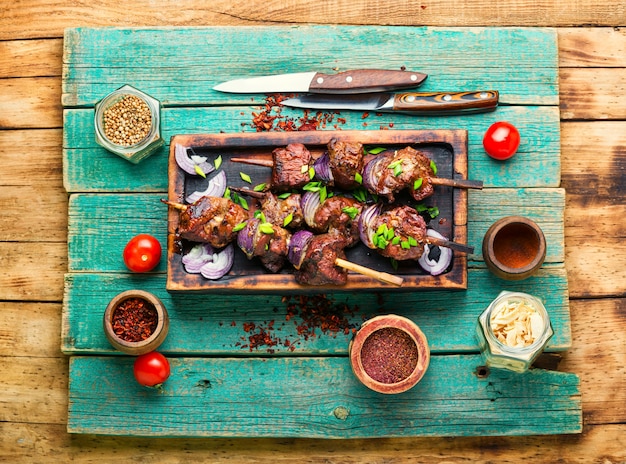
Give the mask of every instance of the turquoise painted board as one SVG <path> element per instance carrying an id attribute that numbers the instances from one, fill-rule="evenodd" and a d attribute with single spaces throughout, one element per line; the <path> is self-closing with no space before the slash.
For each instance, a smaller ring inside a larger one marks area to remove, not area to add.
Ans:
<path id="1" fill-rule="evenodd" d="M 578 433 L 583 428 L 578 376 L 539 369 L 522 375 L 493 370 L 484 378 L 476 368 L 482 364 L 474 334 L 477 316 L 501 290 L 520 290 L 540 296 L 547 306 L 555 332 L 546 351 L 559 353 L 572 345 L 563 238 L 564 191 L 560 187 L 560 134 L 556 32 L 552 29 L 311 26 L 245 27 L 67 29 L 65 35 L 63 81 L 64 130 L 63 139 L 64 185 L 69 193 L 68 246 L 69 263 L 63 307 L 62 349 L 70 358 L 68 428 L 69 432 L 145 436 L 204 436 L 227 437 L 262 436 L 341 438 L 404 436 L 506 435 Z M 266 95 L 226 95 L 212 90 L 217 83 L 236 77 L 308 70 L 331 72 L 357 68 L 403 68 L 430 74 L 420 91 L 499 89 L 502 103 L 495 113 L 428 118 L 395 114 L 367 114 L 347 111 L 312 114 L 281 107 L 272 110 L 280 121 L 301 122 L 305 117 L 317 120 L 319 130 L 467 129 L 469 178 L 484 180 L 485 190 L 470 192 L 468 204 L 468 243 L 476 249 L 469 257 L 468 291 L 340 293 L 307 296 L 339 310 L 346 330 L 303 336 L 297 325 L 307 322 L 307 309 L 296 296 L 224 294 L 219 295 L 169 294 L 165 289 L 165 250 L 162 263 L 150 274 L 131 274 L 124 266 L 120 256 L 127 239 L 140 232 L 153 233 L 164 245 L 167 231 L 166 208 L 159 200 L 167 195 L 168 140 L 178 134 L 256 131 L 253 114 L 265 110 Z M 375 314 L 396 312 L 415 320 L 426 334 L 433 354 L 427 377 L 413 390 L 398 396 L 379 396 L 358 384 L 349 369 L 347 353 L 353 329 Z M 102 332 L 102 315 L 109 298 L 132 287 L 152 291 L 164 301 L 171 317 L 170 333 L 161 348 L 171 359 L 173 373 L 161 393 L 139 387 L 132 378 L 132 359 L 113 350 Z M 162 129 L 166 145 L 136 166 L 98 147 L 93 136 L 93 105 L 106 94 L 124 84 L 134 85 L 162 101 Z M 536 220 L 547 235 L 548 253 L 543 269 L 535 276 L 519 283 L 501 281 L 486 271 L 480 250 L 483 234 L 496 219 L 518 213 Z M 482 150 L 482 134 L 496 120 L 512 120 L 523 136 L 518 154 L 506 163 L 492 161 Z M 249 349 L 249 338 L 257 331 L 270 331 L 276 345 Z M 104 370 L 112 381 L 101 381 Z"/>
<path id="2" fill-rule="evenodd" d="M 75 273 L 66 278 L 62 349 L 67 354 L 116 354 L 102 332 L 102 317 L 108 301 L 118 293 L 133 288 L 139 288 L 152 292 L 164 302 L 170 317 L 170 330 L 161 350 L 175 355 L 219 355 L 252 356 L 273 354 L 282 355 L 346 355 L 352 333 L 316 331 L 318 336 L 307 338 L 298 333 L 298 327 L 306 323 L 314 304 L 300 305 L 297 295 L 285 302 L 282 295 L 236 295 L 229 293 L 218 296 L 170 294 L 165 290 L 165 274 L 139 275 Z M 473 269 L 469 271 L 467 291 L 448 292 L 442 291 L 427 291 L 403 293 L 391 292 L 373 294 L 364 292 L 327 294 L 323 301 L 337 308 L 335 312 L 350 329 L 359 327 L 363 321 L 379 314 L 396 313 L 408 317 L 417 323 L 429 339 L 429 346 L 434 353 L 477 352 L 478 346 L 474 335 L 478 316 L 502 290 L 523 291 L 534 294 L 542 299 L 549 313 L 555 334 L 548 345 L 548 351 L 564 351 L 572 345 L 566 271 L 562 268 L 544 270 L 527 280 L 516 283 L 500 281 L 485 269 Z M 273 346 L 262 345 L 252 351 L 247 347 L 250 336 L 259 333 L 262 328 L 280 342 Z M 251 332 L 245 332 L 245 324 L 255 323 L 258 327 Z M 288 306 L 296 303 L 297 312 Z"/>
<path id="3" fill-rule="evenodd" d="M 579 433 L 582 428 L 580 413 L 581 401 L 578 378 L 574 374 L 537 370 L 522 375 L 494 369 L 484 378 L 476 368 L 481 365 L 480 356 L 434 356 L 425 376 L 417 386 L 402 395 L 383 395 L 370 391 L 355 380 L 346 357 L 244 359 L 222 358 L 214 359 L 176 358 L 172 360 L 173 373 L 161 392 L 140 387 L 132 379 L 132 358 L 72 357 L 71 362 L 68 431 L 72 433 L 87 433 L 148 436 L 362 438 L 373 437 L 497 435 L 522 435 Z M 92 372 L 106 372 L 106 380 Z"/>
<path id="4" fill-rule="evenodd" d="M 462 117 L 429 118 L 406 115 L 370 114 L 364 120 L 362 112 L 341 112 L 332 123 L 323 128 L 327 130 L 375 129 L 379 128 L 391 130 L 414 129 L 455 129 L 462 128 L 468 130 L 468 160 L 469 178 L 483 180 L 486 187 L 558 187 L 560 183 L 560 132 L 558 107 L 532 106 L 502 106 L 496 112 Z M 70 192 L 103 191 L 167 191 L 167 166 L 168 148 L 167 144 L 138 165 L 134 165 L 98 146 L 93 135 L 93 109 L 67 109 L 64 116 L 64 181 L 66 189 Z M 169 142 L 171 136 L 179 134 L 251 132 L 255 130 L 252 126 L 253 112 L 259 113 L 263 108 L 246 106 L 230 108 L 167 108 L 163 110 L 163 132 L 165 140 Z M 482 135 L 491 124 L 499 120 L 513 120 L 524 136 L 517 155 L 505 163 L 494 161 L 486 155 L 482 147 Z M 296 120 L 304 115 L 302 111 L 283 108 L 280 113 L 284 119 Z"/>

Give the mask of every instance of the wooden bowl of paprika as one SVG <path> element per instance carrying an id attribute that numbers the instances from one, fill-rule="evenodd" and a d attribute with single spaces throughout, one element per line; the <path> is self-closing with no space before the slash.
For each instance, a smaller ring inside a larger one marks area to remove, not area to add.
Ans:
<path id="1" fill-rule="evenodd" d="M 106 308 L 103 319 L 103 325 L 106 337 L 114 348 L 127 354 L 134 355 L 141 355 L 156 350 L 166 338 L 169 328 L 169 317 L 165 307 L 158 297 L 148 292 L 140 290 L 128 290 L 117 295 L 110 301 Z"/>
<path id="2" fill-rule="evenodd" d="M 488 230 L 483 240 L 482 247 L 483 257 L 488 268 L 493 274 L 503 279 L 512 281 L 526 279 L 536 272 L 543 264 L 546 254 L 546 239 L 541 229 L 533 220 L 519 216 L 509 216 L 496 221 Z"/>
<path id="3" fill-rule="evenodd" d="M 395 394 L 404 392 L 415 386 L 423 377 L 429 365 L 430 353 L 426 337 L 416 324 L 408 318 L 396 315 L 385 315 L 375 317 L 365 322 L 361 327 L 350 344 L 350 362 L 355 376 L 367 387 L 377 392 L 385 394 Z"/>

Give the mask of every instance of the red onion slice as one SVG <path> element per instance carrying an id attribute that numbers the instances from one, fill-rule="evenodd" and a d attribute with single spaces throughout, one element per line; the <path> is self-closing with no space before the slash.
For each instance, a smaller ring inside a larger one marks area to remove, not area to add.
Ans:
<path id="1" fill-rule="evenodd" d="M 250 260 L 254 255 L 254 239 L 256 235 L 258 227 L 262 221 L 256 218 L 252 219 L 248 220 L 246 224 L 243 229 L 238 232 L 237 237 L 237 243 L 239 247 Z"/>
<path id="2" fill-rule="evenodd" d="M 289 261 L 294 267 L 296 269 L 300 269 L 306 253 L 306 249 L 310 240 L 311 240 L 314 234 L 312 232 L 305 230 L 299 230 L 293 234 L 289 243 L 288 255 L 287 257 Z"/>
<path id="3" fill-rule="evenodd" d="M 188 148 L 176 143 L 175 148 L 175 159 L 179 167 L 188 174 L 195 175 L 200 175 L 199 171 L 206 175 L 216 169 L 214 167 L 210 162 L 208 162 L 206 157 L 194 155 L 188 156 Z"/>
<path id="4" fill-rule="evenodd" d="M 214 253 L 212 261 L 207 263 L 201 267 L 200 272 L 202 276 L 213 281 L 219 279 L 229 272 L 232 267 L 234 260 L 234 247 L 232 243 L 230 243 L 218 253 Z"/>
<path id="5" fill-rule="evenodd" d="M 212 261 L 214 253 L 213 247 L 210 244 L 207 243 L 203 244 L 197 244 L 186 254 L 182 258 L 182 263 L 187 273 L 200 273 L 200 269 L 207 263 Z"/>
<path id="6" fill-rule="evenodd" d="M 424 244 L 424 252 L 418 260 L 418 262 L 423 269 L 434 276 L 442 274 L 449 266 L 452 260 L 453 251 L 449 248 L 439 247 L 436 245 Z M 446 238 L 438 232 L 432 229 L 428 229 L 426 235 L 446 240 Z M 429 255 L 434 247 L 438 248 L 440 253 L 437 259 L 430 259 Z"/>
<path id="7" fill-rule="evenodd" d="M 215 175 L 209 182 L 207 188 L 203 191 L 197 191 L 193 193 L 186 197 L 186 202 L 190 204 L 194 203 L 202 197 L 205 196 L 222 197 L 226 191 L 227 183 L 227 179 L 225 171 L 222 170 Z"/>
<path id="8" fill-rule="evenodd" d="M 305 223 L 310 227 L 316 229 L 315 219 L 315 215 L 321 203 L 321 200 L 319 191 L 307 191 L 302 195 L 301 200 L 301 207 Z"/>
<path id="9" fill-rule="evenodd" d="M 329 185 L 332 185 L 334 180 L 330 166 L 330 157 L 327 151 L 323 155 L 316 159 L 313 165 L 315 172 L 315 178 Z"/>
<path id="10" fill-rule="evenodd" d="M 359 233 L 361 240 L 368 248 L 373 249 L 377 248 L 373 241 L 373 239 L 375 232 L 372 226 L 373 221 L 381 214 L 382 206 L 381 204 L 374 204 L 364 209 L 359 218 Z"/>

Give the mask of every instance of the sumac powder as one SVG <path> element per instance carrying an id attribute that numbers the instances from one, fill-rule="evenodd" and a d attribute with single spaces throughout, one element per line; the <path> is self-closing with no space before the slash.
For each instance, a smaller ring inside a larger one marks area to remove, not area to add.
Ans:
<path id="1" fill-rule="evenodd" d="M 366 373 L 373 379 L 381 383 L 390 384 L 399 382 L 409 377 L 416 367 L 419 355 L 416 344 L 409 334 L 399 329 L 392 327 L 385 327 L 373 332 L 363 343 L 361 350 L 361 362 Z"/>
<path id="2" fill-rule="evenodd" d="M 153 334 L 157 326 L 158 320 L 158 315 L 155 307 L 150 302 L 138 297 L 131 297 L 121 302 L 114 310 L 112 314 L 112 327 L 115 334 L 121 339 L 128 342 L 139 342 L 148 338 Z"/>

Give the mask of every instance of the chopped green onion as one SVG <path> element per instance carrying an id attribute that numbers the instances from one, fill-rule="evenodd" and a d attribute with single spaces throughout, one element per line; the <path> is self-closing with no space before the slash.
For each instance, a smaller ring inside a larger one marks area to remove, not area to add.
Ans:
<path id="1" fill-rule="evenodd" d="M 223 160 L 221 155 L 220 155 L 214 160 L 214 164 L 216 171 L 221 165 Z"/>
<path id="2" fill-rule="evenodd" d="M 355 218 L 358 214 L 359 211 L 358 208 L 351 206 L 353 207 L 346 207 L 342 208 L 342 212 L 346 213 L 351 219 L 355 219 Z"/>
<path id="3" fill-rule="evenodd" d="M 269 223 L 266 222 L 259 225 L 259 229 L 262 233 L 267 234 L 273 234 L 274 232 L 273 226 Z"/>
<path id="4" fill-rule="evenodd" d="M 248 183 L 252 183 L 250 176 L 247 174 L 242 172 L 238 173 L 240 174 L 241 179 Z"/>
<path id="5" fill-rule="evenodd" d="M 315 192 L 320 191 L 322 184 L 321 182 L 310 182 L 305 185 L 304 185 L 302 189 L 306 191 L 310 191 Z"/>
<path id="6" fill-rule="evenodd" d="M 284 218 L 283 223 L 283 227 L 287 227 L 293 220 L 293 215 L 294 214 L 290 213 Z"/>
<path id="7" fill-rule="evenodd" d="M 402 243 L 400 244 L 402 249 L 409 249 L 410 247 L 409 241 L 405 240 L 400 242 Z"/>
<path id="8" fill-rule="evenodd" d="M 380 236 L 378 236 L 376 242 L 376 246 L 381 249 L 385 249 L 387 247 L 388 243 L 388 242 L 384 237 Z"/>
<path id="9" fill-rule="evenodd" d="M 303 175 L 305 173 L 309 170 L 309 166 L 307 165 L 302 165 L 300 169 L 300 171 Z"/>
<path id="10" fill-rule="evenodd" d="M 389 228 L 385 234 L 385 238 L 388 240 L 392 240 L 394 238 L 395 234 L 395 232 L 393 228 Z"/>
<path id="11" fill-rule="evenodd" d="M 435 206 L 435 207 L 428 208 L 428 212 L 432 219 L 436 218 L 440 213 L 438 207 Z"/>
<path id="12" fill-rule="evenodd" d="M 362 176 L 361 174 L 357 172 L 354 177 L 356 182 L 359 184 L 362 184 L 363 180 Z"/>
<path id="13" fill-rule="evenodd" d="M 233 232 L 237 232 L 241 230 L 246 226 L 247 222 L 248 221 L 245 221 L 238 224 L 234 227 L 233 228 Z"/>
<path id="14" fill-rule="evenodd" d="M 327 194 L 327 190 L 326 186 L 321 186 L 319 193 L 320 195 L 320 203 L 323 203 L 326 199 L 328 195 Z"/>
<path id="15" fill-rule="evenodd" d="M 386 150 L 385 148 L 381 147 L 377 147 L 365 151 L 369 154 L 375 155 L 379 154 Z"/>
<path id="16" fill-rule="evenodd" d="M 397 245 L 401 242 L 401 238 L 400 237 L 396 235 L 391 241 L 392 245 Z"/>
<path id="17" fill-rule="evenodd" d="M 376 231 L 376 235 L 382 235 L 386 233 L 388 229 L 385 223 L 384 223 L 380 225 L 379 226 Z"/>
<path id="18" fill-rule="evenodd" d="M 390 262 L 392 267 L 395 271 L 397 271 L 399 266 L 398 261 L 396 259 L 390 258 Z"/>
<path id="19" fill-rule="evenodd" d="M 227 187 L 224 193 L 223 198 L 231 199 L 232 200 L 231 196 L 231 192 L 229 188 Z"/>
<path id="20" fill-rule="evenodd" d="M 315 170 L 313 166 L 311 166 L 308 170 L 309 178 L 312 179 L 314 178 L 315 174 Z"/>
<path id="21" fill-rule="evenodd" d="M 432 159 L 430 162 L 430 166 L 432 170 L 434 175 L 437 175 L 437 167 L 434 161 Z"/>
<path id="22" fill-rule="evenodd" d="M 416 190 L 417 190 L 422 186 L 423 182 L 423 178 L 418 178 L 420 179 L 415 180 L 413 185 L 413 189 Z"/>
<path id="23" fill-rule="evenodd" d="M 278 196 L 279 199 L 285 199 L 292 195 L 292 193 L 290 192 L 286 192 L 279 195 Z"/>
<path id="24" fill-rule="evenodd" d="M 367 197 L 367 192 L 365 188 L 363 187 L 359 187 L 352 192 L 353 197 L 360 202 L 364 203 L 366 201 Z"/>
<path id="25" fill-rule="evenodd" d="M 410 246 L 418 246 L 418 244 L 417 240 L 413 237 L 408 237 L 408 242 Z"/>
<path id="26" fill-rule="evenodd" d="M 253 187 L 253 190 L 257 192 L 261 192 L 265 190 L 266 186 L 266 183 L 262 183 Z"/>
<path id="27" fill-rule="evenodd" d="M 194 169 L 196 173 L 204 178 L 206 178 L 206 174 L 204 172 L 200 167 L 199 165 L 194 165 Z"/>

